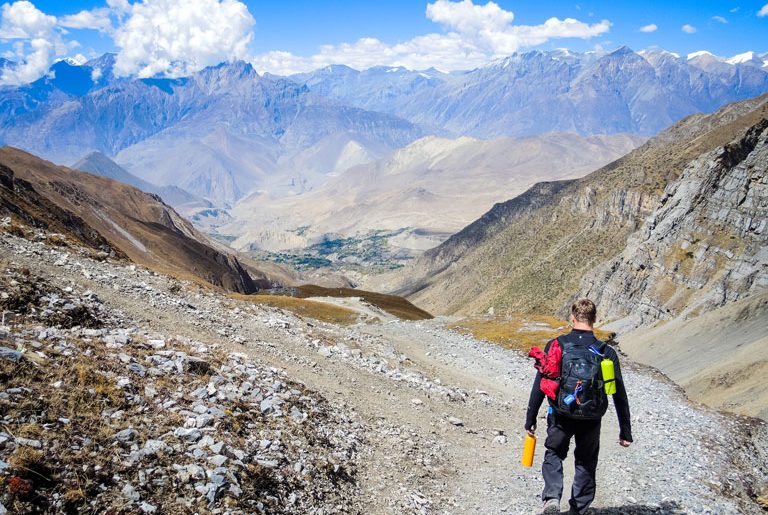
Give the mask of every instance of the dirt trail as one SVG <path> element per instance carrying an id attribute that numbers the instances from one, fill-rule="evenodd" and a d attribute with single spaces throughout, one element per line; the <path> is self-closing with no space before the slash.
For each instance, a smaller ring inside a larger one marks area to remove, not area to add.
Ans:
<path id="1" fill-rule="evenodd" d="M 538 497 L 543 486 L 538 469 L 544 453 L 543 438 L 539 442 L 533 470 L 521 467 L 522 428 L 533 370 L 529 361 L 516 353 L 445 329 L 445 321 L 396 322 L 340 327 L 297 318 L 291 314 L 230 299 L 216 293 L 186 289 L 169 296 L 174 280 L 121 266 L 118 274 L 110 265 L 88 262 L 91 272 L 63 273 L 60 266 L 38 256 L 13 256 L 16 261 L 36 269 L 64 285 L 74 282 L 95 292 L 103 301 L 159 334 L 187 336 L 203 342 L 216 342 L 285 370 L 293 380 L 301 381 L 334 403 L 345 406 L 365 426 L 368 441 L 359 458 L 358 485 L 371 513 L 532 513 L 541 505 Z M 597 513 L 761 513 L 745 492 L 747 482 L 758 487 L 765 479 L 765 429 L 690 404 L 676 387 L 657 375 L 626 364 L 625 376 L 632 406 L 635 444 L 627 450 L 617 446 L 618 427 L 612 408 L 604 420 L 601 459 L 598 475 Z M 744 435 L 734 448 L 727 447 L 729 435 Z M 543 437 L 544 420 L 540 418 L 539 436 Z M 748 425 L 753 436 L 744 434 Z"/>

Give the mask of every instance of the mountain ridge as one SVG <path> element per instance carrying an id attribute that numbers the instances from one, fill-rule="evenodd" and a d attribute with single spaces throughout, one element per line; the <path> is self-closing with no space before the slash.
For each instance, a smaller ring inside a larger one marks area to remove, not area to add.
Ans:
<path id="1" fill-rule="evenodd" d="M 390 149 L 404 145 L 423 134 L 414 124 L 388 114 L 376 113 L 344 105 L 311 92 L 305 87 L 284 79 L 259 76 L 249 63 L 233 62 L 207 68 L 187 78 L 118 80 L 101 87 L 91 88 L 81 96 L 69 94 L 55 86 L 55 78 L 21 88 L 0 88 L 0 142 L 16 146 L 60 163 L 72 163 L 95 150 L 112 157 L 134 175 L 159 186 L 176 186 L 219 204 L 236 201 L 242 195 L 276 181 L 281 185 L 290 181 L 290 173 L 299 174 L 301 170 L 282 170 L 278 162 L 281 157 L 310 148 L 329 135 L 342 133 L 359 142 Z M 178 162 L 189 157 L 194 157 L 179 175 Z M 77 68 L 63 62 L 56 65 L 68 69 Z"/>
<path id="2" fill-rule="evenodd" d="M 189 279 L 196 279 L 227 290 L 251 294 L 259 288 L 233 254 L 223 252 L 158 197 L 114 180 L 58 166 L 18 149 L 1 147 L 0 158 L 4 177 L 1 192 L 6 213 L 36 225 L 49 226 L 97 250 L 111 249 L 137 263 Z"/>
<path id="3" fill-rule="evenodd" d="M 556 183 L 538 184 L 519 197 L 497 205 L 485 215 L 438 247 L 426 252 L 397 278 L 382 278 L 382 283 L 398 294 L 410 294 L 410 299 L 434 313 L 481 312 L 493 306 L 498 313 L 508 309 L 515 311 L 560 312 L 578 288 L 583 274 L 618 255 L 630 235 L 641 228 L 645 218 L 654 212 L 667 184 L 677 181 L 686 165 L 699 156 L 730 143 L 768 115 L 768 94 L 758 98 L 727 106 L 712 115 L 692 115 L 629 154 L 581 179 Z M 569 248 L 567 254 L 558 250 Z M 562 224 L 570 226 L 566 232 Z"/>
<path id="4" fill-rule="evenodd" d="M 74 164 L 72 168 L 115 180 L 135 187 L 145 192 L 159 195 L 164 201 L 185 215 L 193 213 L 200 209 L 213 208 L 213 204 L 188 192 L 176 186 L 157 186 L 142 179 L 130 173 L 99 151 L 93 151 Z"/>
<path id="5" fill-rule="evenodd" d="M 381 78 L 369 70 L 357 72 L 348 68 L 334 76 L 334 69 L 290 76 L 317 91 L 351 104 L 395 114 L 427 127 L 440 127 L 453 133 L 484 138 L 503 136 L 525 136 L 554 130 L 575 132 L 584 135 L 603 133 L 628 132 L 651 136 L 689 114 L 713 111 L 728 103 L 756 96 L 768 91 L 768 67 L 754 65 L 768 61 L 768 56 L 755 53 L 755 62 L 716 60 L 717 66 L 707 66 L 707 57 L 695 56 L 689 60 L 666 51 L 652 50 L 636 52 L 625 46 L 606 53 L 535 50 L 506 57 L 474 70 L 423 77 L 417 72 L 407 70 Z"/>

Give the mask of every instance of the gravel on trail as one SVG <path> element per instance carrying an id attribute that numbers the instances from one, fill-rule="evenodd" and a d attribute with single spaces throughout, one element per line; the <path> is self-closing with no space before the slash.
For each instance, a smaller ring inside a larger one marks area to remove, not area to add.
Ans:
<path id="1" fill-rule="evenodd" d="M 9 316 L 0 332 L 0 404 L 3 430 L 0 434 L 0 500 L 5 508 L 30 505 L 24 495 L 44 496 L 50 513 L 76 505 L 148 513 L 209 511 L 215 513 L 535 513 L 540 503 L 545 408 L 541 410 L 534 468 L 520 466 L 525 409 L 533 375 L 532 363 L 520 354 L 446 329 L 446 319 L 417 322 L 390 321 L 341 326 L 301 318 L 289 312 L 232 299 L 219 292 L 159 274 L 126 262 L 94 259 L 72 247 L 57 247 L 0 233 L 0 263 L 4 272 L 0 302 Z M 657 372 L 625 361 L 622 366 L 630 398 L 635 443 L 626 450 L 618 445 L 618 428 L 612 408 L 604 420 L 595 514 L 764 513 L 756 501 L 768 482 L 768 432 L 763 422 L 725 414 L 690 403 L 679 388 Z M 77 419 L 40 400 L 47 394 L 73 404 L 77 388 L 91 389 L 103 407 L 89 418 Z M 49 466 L 60 486 L 23 474 L 23 463 Z M 55 377 L 57 368 L 82 371 L 82 377 Z M 40 463 L 39 449 L 51 450 L 52 463 Z M 47 379 L 18 386 L 25 377 Z M 566 480 L 572 476 L 572 465 L 566 467 Z"/>

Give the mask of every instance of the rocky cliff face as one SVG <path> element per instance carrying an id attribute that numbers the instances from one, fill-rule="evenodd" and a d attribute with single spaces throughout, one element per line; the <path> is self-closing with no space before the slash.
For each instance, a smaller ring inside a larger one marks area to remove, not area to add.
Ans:
<path id="1" fill-rule="evenodd" d="M 582 292 L 597 301 L 606 319 L 621 319 L 620 327 L 636 327 L 645 323 L 682 316 L 688 318 L 716 308 L 768 287 L 768 119 L 763 118 L 737 139 L 694 160 L 686 167 L 681 177 L 666 188 L 657 206 L 638 231 L 630 237 L 624 251 L 586 276 L 582 284 Z"/>

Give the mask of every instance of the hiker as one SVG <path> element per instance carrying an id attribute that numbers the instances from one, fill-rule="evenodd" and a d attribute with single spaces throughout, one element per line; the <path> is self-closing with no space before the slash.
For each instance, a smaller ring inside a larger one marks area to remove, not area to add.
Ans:
<path id="1" fill-rule="evenodd" d="M 569 515 L 584 514 L 595 497 L 601 419 L 607 409 L 608 402 L 601 371 L 601 361 L 609 358 L 613 363 L 615 382 L 614 404 L 618 417 L 620 431 L 618 444 L 627 448 L 632 441 L 629 404 L 620 369 L 619 359 L 614 349 L 596 339 L 592 330 L 596 319 L 596 306 L 590 299 L 581 299 L 573 303 L 569 319 L 573 331 L 549 342 L 543 351 L 545 355 L 551 350 L 562 351 L 557 377 L 545 378 L 545 390 L 550 398 L 547 419 L 547 437 L 545 443 L 546 450 L 542 470 L 545 485 L 541 496 L 544 503 L 542 514 L 559 514 L 563 485 L 563 461 L 566 457 L 572 437 L 575 437 L 575 472 L 570 501 Z M 529 400 L 525 425 L 525 429 L 532 437 L 535 432 L 538 413 L 545 396 L 542 386 L 542 372 L 537 372 Z M 548 384 L 557 379 L 559 390 L 553 393 Z M 585 380 L 585 373 L 593 377 Z"/>

